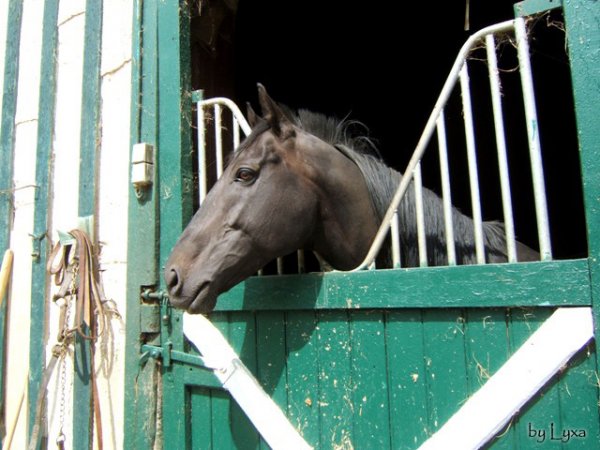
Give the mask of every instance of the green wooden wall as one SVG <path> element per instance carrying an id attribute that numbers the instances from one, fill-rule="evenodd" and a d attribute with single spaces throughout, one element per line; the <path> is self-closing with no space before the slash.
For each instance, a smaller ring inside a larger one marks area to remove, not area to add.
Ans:
<path id="1" fill-rule="evenodd" d="M 466 309 L 444 309 L 358 310 L 223 312 L 213 314 L 213 320 L 245 362 L 311 445 L 321 449 L 413 449 L 444 424 L 463 402 L 486 381 L 552 312 L 551 308 L 472 308 Z M 491 448 L 537 448 L 539 437 L 530 430 L 547 430 L 548 445 L 551 426 L 557 437 L 562 429 L 585 430 L 586 438 L 572 438 L 572 448 L 596 448 L 600 438 L 598 415 L 598 390 L 594 358 L 589 357 L 592 348 L 587 348 L 521 413 L 493 443 Z M 210 381 L 192 374 L 199 369 L 182 366 L 171 369 L 174 376 L 182 376 L 186 387 L 186 404 L 182 410 L 189 425 L 185 449 L 267 448 L 227 393 L 210 385 Z"/>

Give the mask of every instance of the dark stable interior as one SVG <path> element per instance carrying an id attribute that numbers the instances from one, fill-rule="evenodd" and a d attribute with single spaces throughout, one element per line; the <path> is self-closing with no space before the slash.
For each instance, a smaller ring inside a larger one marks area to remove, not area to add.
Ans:
<path id="1" fill-rule="evenodd" d="M 231 98 L 242 107 L 249 100 L 257 110 L 256 82 L 264 84 L 273 98 L 293 108 L 304 108 L 338 117 L 349 117 L 364 123 L 387 164 L 402 172 L 411 155 L 460 47 L 472 33 L 486 26 L 513 18 L 513 1 L 469 2 L 469 31 L 465 31 L 466 3 L 456 2 L 403 2 L 400 13 L 391 12 L 388 2 L 245 0 L 208 0 L 191 6 L 192 88 L 204 90 L 205 97 L 224 96 Z M 530 42 L 550 217 L 554 258 L 582 257 L 587 254 L 580 172 L 569 70 L 561 12 L 557 10 L 534 20 Z M 515 53 L 508 41 L 500 50 L 499 57 L 505 101 L 504 111 L 517 239 L 533 248 L 538 247 L 526 135 L 523 126 L 523 104 L 519 98 L 520 84 Z M 498 184 L 497 161 L 486 65 L 476 60 L 485 53 L 473 53 L 470 70 L 484 220 L 503 220 Z M 464 132 L 459 94 L 455 93 L 448 108 L 447 118 L 453 203 L 466 213 L 471 211 L 464 151 Z M 432 147 L 423 165 L 424 185 L 440 193 L 436 151 Z"/>

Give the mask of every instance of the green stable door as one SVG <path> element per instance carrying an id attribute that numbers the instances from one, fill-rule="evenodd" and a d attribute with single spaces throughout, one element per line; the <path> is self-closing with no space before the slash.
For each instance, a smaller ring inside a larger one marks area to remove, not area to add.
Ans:
<path id="1" fill-rule="evenodd" d="M 312 447 L 322 449 L 416 449 L 442 426 L 560 306 L 592 307 L 597 315 L 600 239 L 599 117 L 600 43 L 600 5 L 590 1 L 563 1 L 575 97 L 589 240 L 589 258 L 535 263 L 255 277 L 224 294 L 210 317 L 244 362 Z M 128 345 L 125 449 L 268 449 L 255 429 L 210 371 L 204 369 L 182 334 L 182 313 L 171 308 L 163 294 L 162 267 L 178 237 L 192 215 L 193 195 L 190 74 L 189 67 L 189 19 L 187 2 L 136 1 L 132 143 L 146 142 L 154 148 L 154 178 L 151 185 L 131 192 L 127 328 Z M 577 354 L 564 369 L 548 383 L 488 445 L 495 449 L 562 447 L 596 449 L 600 440 L 598 361 L 593 342 Z"/>

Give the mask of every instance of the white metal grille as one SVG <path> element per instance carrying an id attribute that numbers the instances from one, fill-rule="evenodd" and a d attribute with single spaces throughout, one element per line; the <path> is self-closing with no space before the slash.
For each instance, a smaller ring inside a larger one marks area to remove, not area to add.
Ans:
<path id="1" fill-rule="evenodd" d="M 390 230 L 392 238 L 392 253 L 394 267 L 400 267 L 400 242 L 397 229 L 399 204 L 414 180 L 417 210 L 418 245 L 421 265 L 427 265 L 426 241 L 422 224 L 424 211 L 417 205 L 422 204 L 421 160 L 431 141 L 433 134 L 437 131 L 445 222 L 447 241 L 448 262 L 451 266 L 456 263 L 451 212 L 451 201 L 444 110 L 453 91 L 458 83 L 461 92 L 472 208 L 475 227 L 475 244 L 478 263 L 485 263 L 483 236 L 483 226 L 479 188 L 473 115 L 471 105 L 471 93 L 468 66 L 468 56 L 483 40 L 486 46 L 499 167 L 508 260 L 516 262 L 516 247 L 505 138 L 500 77 L 497 65 L 495 34 L 510 32 L 514 33 L 518 57 L 530 157 L 541 260 L 552 260 L 548 215 L 538 126 L 526 28 L 524 18 L 519 18 L 488 27 L 472 35 L 462 47 L 446 81 L 414 152 L 370 250 L 362 263 L 354 270 L 361 270 L 373 267 L 373 263 Z"/>

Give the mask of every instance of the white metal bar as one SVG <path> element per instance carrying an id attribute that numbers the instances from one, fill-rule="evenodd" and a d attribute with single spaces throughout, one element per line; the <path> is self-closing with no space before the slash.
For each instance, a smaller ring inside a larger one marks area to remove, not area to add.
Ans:
<path id="1" fill-rule="evenodd" d="M 485 264 L 485 252 L 483 238 L 483 229 L 478 177 L 477 168 L 476 149 L 472 111 L 470 89 L 468 71 L 466 61 L 460 72 L 460 78 L 461 92 L 463 107 L 463 115 L 465 126 L 465 131 L 470 189 L 471 195 L 472 211 L 474 226 L 474 232 L 476 256 L 476 260 L 478 264 Z"/>
<path id="2" fill-rule="evenodd" d="M 591 308 L 560 308 L 537 330 L 531 336 L 489 380 L 428 440 L 418 450 L 478 449 L 495 436 L 522 407 L 556 374 L 563 369 L 566 363 L 593 338 L 593 321 Z"/>
<path id="3" fill-rule="evenodd" d="M 438 149 L 439 156 L 443 205 L 448 265 L 456 265 L 456 250 L 454 238 L 453 217 L 453 209 L 451 199 L 450 170 L 449 169 L 444 110 L 441 110 L 437 122 L 437 127 Z"/>
<path id="4" fill-rule="evenodd" d="M 276 261 L 277 265 L 277 273 L 278 275 L 282 275 L 284 272 L 283 259 L 282 257 L 278 257 Z"/>
<path id="5" fill-rule="evenodd" d="M 515 23 L 515 30 L 519 62 L 519 70 L 521 78 L 530 154 L 537 224 L 541 259 L 551 261 L 552 257 L 546 195 L 538 123 L 529 53 L 529 49 L 526 26 L 523 18 L 516 18 Z"/>
<path id="6" fill-rule="evenodd" d="M 304 250 L 299 250 L 298 249 L 297 254 L 298 273 L 301 274 L 306 272 L 305 261 L 305 257 Z"/>
<path id="7" fill-rule="evenodd" d="M 423 199 L 422 177 L 421 172 L 421 165 L 419 162 L 415 168 L 413 177 L 414 179 L 414 185 L 415 205 L 417 228 L 417 236 L 419 256 L 419 263 L 420 267 L 425 267 L 428 265 L 427 254 L 427 249 L 424 214 Z"/>
<path id="8" fill-rule="evenodd" d="M 206 107 L 212 105 L 219 104 L 231 110 L 233 114 L 236 118 L 244 135 L 247 136 L 251 133 L 251 128 L 242 113 L 238 106 L 231 100 L 227 98 L 223 97 L 216 97 L 204 100 L 199 103 Z"/>
<path id="9" fill-rule="evenodd" d="M 493 111 L 499 169 L 501 194 L 502 200 L 504 221 L 505 235 L 507 247 L 507 256 L 508 262 L 517 262 L 515 235 L 511 193 L 504 125 L 501 95 L 501 88 L 497 60 L 494 35 L 490 34 L 486 36 L 486 46 L 492 103 Z"/>
<path id="10" fill-rule="evenodd" d="M 311 448 L 277 405 L 265 392 L 258 381 L 241 361 L 238 356 L 218 329 L 203 315 L 191 315 L 186 312 L 183 316 L 183 331 L 187 338 L 201 353 L 207 366 L 214 369 L 213 373 L 232 396 L 259 432 L 271 449 L 278 450 L 307 450 Z"/>
<path id="11" fill-rule="evenodd" d="M 206 156 L 205 122 L 204 108 L 201 102 L 197 106 L 197 129 L 198 151 L 198 164 L 199 186 L 199 203 L 202 204 L 207 194 L 207 189 Z"/>
<path id="12" fill-rule="evenodd" d="M 399 225 L 398 212 L 396 211 L 393 216 L 391 224 L 391 236 L 392 244 L 391 248 L 392 252 L 392 258 L 393 268 L 401 268 L 401 255 L 400 244 L 399 231 L 398 229 Z"/>
<path id="13" fill-rule="evenodd" d="M 231 112 L 233 117 L 234 141 L 234 150 L 238 147 L 241 139 L 240 134 L 240 129 L 245 136 L 251 133 L 251 128 L 244 117 L 241 111 L 234 102 L 229 99 L 222 97 L 217 97 L 209 99 L 197 101 L 197 125 L 198 149 L 199 196 L 200 205 L 206 196 L 208 189 L 207 183 L 206 158 L 206 132 L 205 113 L 204 108 L 219 105 L 219 109 L 226 106 Z M 221 115 L 215 113 L 215 133 L 220 132 L 221 128 L 216 122 L 221 119 Z M 222 171 L 222 150 L 221 153 L 221 163 L 217 162 L 218 177 Z M 219 157 L 219 152 L 217 152 L 217 160 Z"/>
<path id="14" fill-rule="evenodd" d="M 239 123 L 233 112 L 232 113 L 232 117 L 233 137 L 233 151 L 237 150 L 238 147 L 240 143 L 240 128 Z"/>
<path id="15" fill-rule="evenodd" d="M 420 160 L 426 149 L 432 135 L 435 130 L 437 120 L 441 111 L 445 105 L 454 87 L 457 80 L 464 61 L 474 45 L 482 39 L 486 34 L 510 30 L 513 26 L 513 21 L 511 20 L 487 27 L 470 36 L 461 48 L 434 107 L 405 171 L 405 175 L 402 179 L 383 219 L 377 234 L 372 243 L 370 249 L 362 263 L 354 269 L 354 271 L 361 270 L 368 268 L 377 255 L 381 246 L 385 239 L 394 213 L 397 209 L 403 196 L 407 189 L 412 177 L 408 175 L 412 173 L 416 165 Z"/>
<path id="16" fill-rule="evenodd" d="M 217 103 L 213 105 L 214 117 L 215 144 L 217 179 L 221 177 L 223 170 L 223 153 L 222 130 L 221 104 Z"/>

